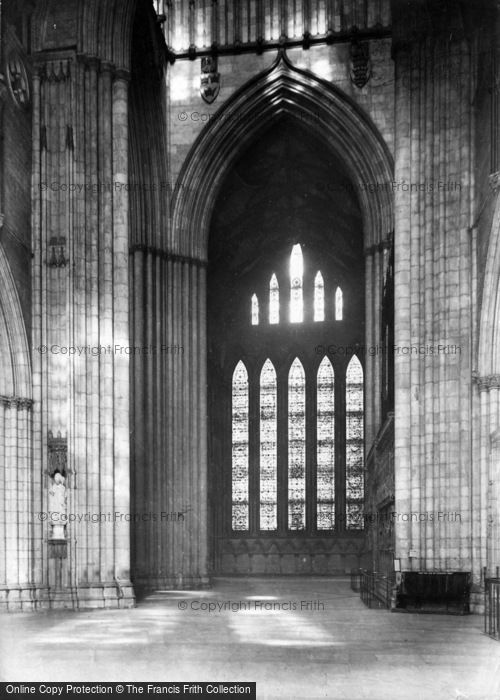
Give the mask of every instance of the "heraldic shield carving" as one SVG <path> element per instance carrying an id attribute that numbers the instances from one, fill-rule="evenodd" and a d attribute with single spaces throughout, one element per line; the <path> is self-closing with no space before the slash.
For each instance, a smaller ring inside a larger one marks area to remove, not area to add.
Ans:
<path id="1" fill-rule="evenodd" d="M 369 44 L 366 42 L 362 42 L 354 41 L 351 45 L 351 64 L 350 77 L 353 84 L 360 89 L 366 85 L 371 76 L 371 65 L 369 49 Z"/>
<path id="2" fill-rule="evenodd" d="M 220 90 L 220 75 L 217 69 L 217 57 L 208 56 L 201 59 L 201 79 L 200 92 L 204 101 L 210 104 L 216 100 Z"/>

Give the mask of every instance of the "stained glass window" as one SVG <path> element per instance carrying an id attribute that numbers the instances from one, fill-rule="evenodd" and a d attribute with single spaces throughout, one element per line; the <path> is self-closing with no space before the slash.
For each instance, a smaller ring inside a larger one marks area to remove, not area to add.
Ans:
<path id="1" fill-rule="evenodd" d="M 290 322 L 295 323 L 303 322 L 303 258 L 300 243 L 293 246 L 290 261 L 290 282 L 291 286 L 290 303 Z"/>
<path id="2" fill-rule="evenodd" d="M 305 448 L 306 438 L 305 433 L 306 429 L 305 422 L 305 376 L 304 369 L 297 357 L 292 364 L 289 372 L 288 387 L 288 526 L 290 530 L 304 530 L 306 525 L 306 453 Z"/>
<path id="3" fill-rule="evenodd" d="M 315 278 L 314 285 L 314 321 L 317 322 L 324 321 L 324 283 L 322 274 L 318 271 Z"/>
<path id="4" fill-rule="evenodd" d="M 234 370 L 232 382 L 232 529 L 239 531 L 248 530 L 249 526 L 249 409 L 248 386 L 248 374 L 245 366 L 241 360 Z"/>
<path id="5" fill-rule="evenodd" d="M 354 355 L 348 365 L 346 377 L 346 526 L 350 529 L 363 529 L 363 495 L 364 491 L 363 474 L 364 405 L 363 392 L 363 371 L 359 359 Z"/>
<path id="6" fill-rule="evenodd" d="M 330 361 L 325 357 L 320 364 L 317 375 L 317 443 L 316 447 L 317 457 L 317 530 L 330 530 L 334 528 L 335 520 L 335 416 L 334 393 L 334 371 Z"/>
<path id="7" fill-rule="evenodd" d="M 270 281 L 269 304 L 269 324 L 279 324 L 279 287 L 277 278 L 274 272 Z"/>
<path id="8" fill-rule="evenodd" d="M 253 294 L 252 298 L 251 299 L 251 321 L 252 325 L 258 325 L 259 323 L 259 306 L 258 299 L 256 294 Z"/>
<path id="9" fill-rule="evenodd" d="M 338 320 L 343 320 L 343 294 L 341 288 L 337 287 L 335 294 L 335 320 L 340 321 Z"/>
<path id="10" fill-rule="evenodd" d="M 277 389 L 276 372 L 271 361 L 267 359 L 263 366 L 260 377 L 260 530 L 275 530 L 277 526 Z"/>
<path id="11" fill-rule="evenodd" d="M 260 532 L 300 537 L 302 533 L 329 536 L 342 521 L 348 530 L 361 530 L 363 526 L 364 486 L 364 402 L 363 369 L 358 356 L 351 357 L 346 372 L 341 358 L 323 357 L 316 372 L 303 365 L 297 357 L 289 366 L 290 339 L 295 345 L 294 355 L 310 341 L 308 328 L 296 327 L 282 333 L 276 328 L 270 335 L 280 337 L 273 345 L 273 362 L 267 357 L 270 339 L 267 330 L 257 328 L 251 333 L 256 349 L 255 358 L 261 357 L 261 372 L 250 377 L 243 362 L 239 362 L 232 375 L 232 529 L 234 535 Z M 285 315 L 292 324 L 304 322 L 304 302 L 312 305 L 305 318 L 319 322 L 334 319 L 342 322 L 344 313 L 343 292 L 339 285 L 325 297 L 325 280 L 322 271 L 316 270 L 312 287 L 308 275 L 304 278 L 307 263 L 300 244 L 292 246 L 288 260 L 290 276 L 290 309 L 284 313 L 283 283 L 280 291 L 277 273 L 269 278 L 269 297 L 251 293 L 251 325 L 283 324 Z M 250 421 L 249 398 L 254 396 L 259 413 L 258 419 Z M 340 385 L 344 394 L 339 402 Z M 336 334 L 344 335 L 339 325 Z M 309 291 L 304 293 L 304 280 Z M 333 314 L 328 310 L 333 303 Z M 337 282 L 345 284 L 341 277 Z"/>

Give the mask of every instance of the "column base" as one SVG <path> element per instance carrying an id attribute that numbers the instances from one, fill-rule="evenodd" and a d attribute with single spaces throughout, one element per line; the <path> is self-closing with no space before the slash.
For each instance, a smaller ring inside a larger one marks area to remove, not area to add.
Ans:
<path id="1" fill-rule="evenodd" d="M 94 584 L 84 584 L 78 587 L 62 588 L 51 588 L 32 585 L 8 587 L 4 586 L 0 587 L 0 613 L 17 612 L 34 612 L 40 610 L 59 610 L 98 609 L 109 608 L 118 609 L 135 607 L 135 597 L 133 585 L 128 581 L 118 583 L 109 582 Z"/>
<path id="2" fill-rule="evenodd" d="M 77 591 L 77 609 L 111 609 L 131 608 L 135 607 L 135 596 L 132 584 L 127 580 L 122 582 L 113 582 L 91 583 L 79 584 Z"/>
<path id="3" fill-rule="evenodd" d="M 31 612 L 50 608 L 49 587 L 38 586 L 31 584 L 14 586 L 0 586 L 0 612 Z"/>
<path id="4" fill-rule="evenodd" d="M 49 593 L 50 609 L 66 610 L 73 610 L 77 607 L 76 604 L 77 599 L 76 590 L 73 586 L 69 588 L 61 588 L 57 589 L 53 588 L 49 589 Z"/>

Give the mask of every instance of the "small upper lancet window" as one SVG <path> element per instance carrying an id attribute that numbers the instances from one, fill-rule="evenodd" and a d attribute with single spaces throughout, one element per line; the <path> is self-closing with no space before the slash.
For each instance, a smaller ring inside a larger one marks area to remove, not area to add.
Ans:
<path id="1" fill-rule="evenodd" d="M 279 300 L 279 286 L 277 278 L 274 272 L 270 280 L 269 303 L 269 324 L 278 324 L 279 322 L 280 307 Z"/>
<path id="2" fill-rule="evenodd" d="M 319 322 L 324 321 L 324 284 L 323 277 L 320 271 L 318 271 L 315 278 L 314 285 L 314 321 Z"/>
<path id="3" fill-rule="evenodd" d="M 343 319 L 343 294 L 341 288 L 337 287 L 335 294 L 335 320 L 339 321 Z"/>
<path id="4" fill-rule="evenodd" d="M 259 304 L 258 299 L 256 294 L 253 294 L 251 300 L 251 325 L 259 325 Z"/>
<path id="5" fill-rule="evenodd" d="M 303 257 L 300 244 L 293 245 L 290 261 L 290 323 L 301 323 L 303 320 Z"/>

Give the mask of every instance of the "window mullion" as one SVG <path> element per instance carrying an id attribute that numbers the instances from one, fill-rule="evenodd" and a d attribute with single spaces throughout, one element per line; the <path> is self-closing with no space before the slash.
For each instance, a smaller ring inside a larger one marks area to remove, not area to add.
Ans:
<path id="1" fill-rule="evenodd" d="M 259 524 L 259 504 L 260 486 L 259 482 L 260 468 L 260 422 L 259 418 L 260 404 L 260 385 L 258 372 L 252 371 L 249 383 L 249 532 L 254 536 L 258 534 Z"/>
<path id="2" fill-rule="evenodd" d="M 336 483 L 335 496 L 335 510 L 336 532 L 344 532 L 346 528 L 346 470 L 345 466 L 346 458 L 346 442 L 345 438 L 346 430 L 346 420 L 345 416 L 346 408 L 346 402 L 345 391 L 346 385 L 345 376 L 346 368 L 345 365 L 341 367 L 335 367 L 335 404 L 336 408 L 335 419 L 335 479 Z"/>
<path id="3" fill-rule="evenodd" d="M 314 372 L 310 370 L 306 372 L 306 531 L 313 534 L 317 529 L 317 505 L 316 501 L 317 483 L 316 473 L 317 457 L 317 403 L 316 376 Z"/>
<path id="4" fill-rule="evenodd" d="M 230 467 L 226 474 L 220 476 L 220 482 L 217 478 L 214 485 L 215 487 L 214 495 L 217 493 L 216 489 L 222 487 L 222 493 L 223 513 L 228 515 L 222 523 L 220 519 L 220 515 L 217 511 L 213 519 L 222 527 L 218 527 L 217 532 L 221 532 L 227 535 L 231 536 L 232 532 L 232 438 L 232 428 L 227 433 L 227 439 L 224 440 L 222 448 L 225 462 L 226 460 Z M 227 394 L 223 405 L 224 415 L 226 417 L 228 425 L 232 426 L 232 380 L 230 383 L 230 390 Z"/>
<path id="5" fill-rule="evenodd" d="M 277 457 L 278 479 L 278 486 L 277 490 L 278 496 L 278 531 L 282 534 L 286 533 L 288 528 L 288 377 L 287 373 L 281 371 L 278 373 L 277 422 L 277 437 L 278 453 Z"/>

